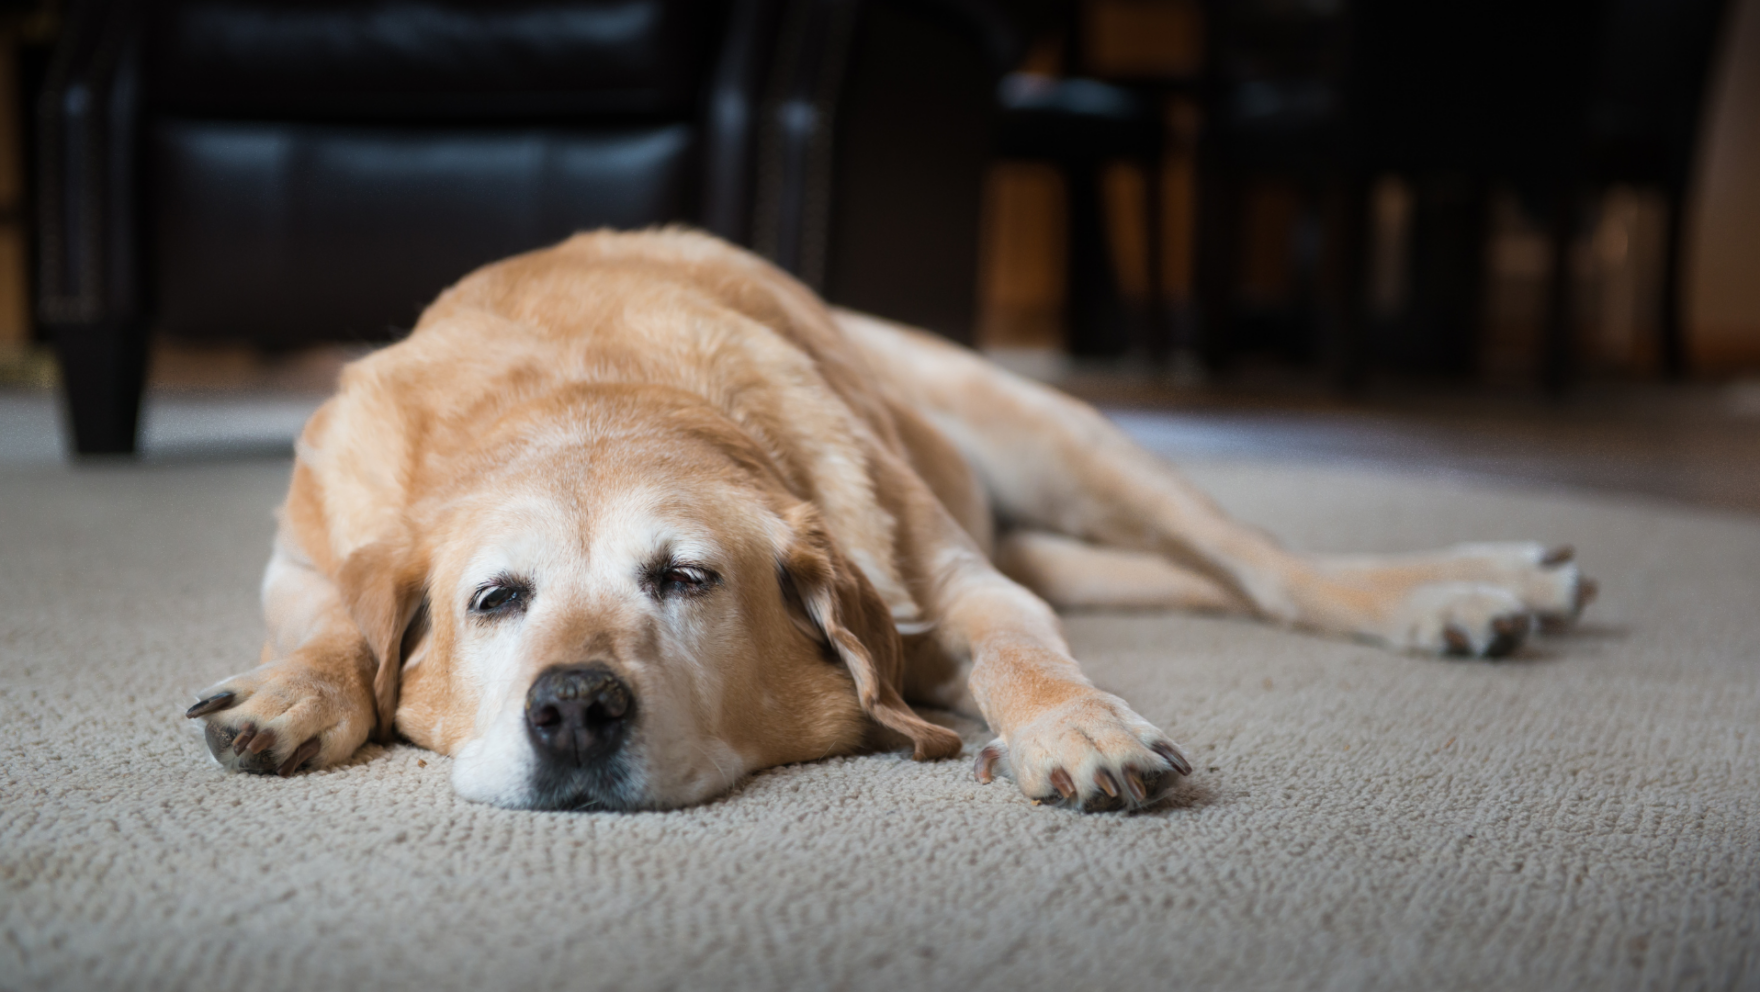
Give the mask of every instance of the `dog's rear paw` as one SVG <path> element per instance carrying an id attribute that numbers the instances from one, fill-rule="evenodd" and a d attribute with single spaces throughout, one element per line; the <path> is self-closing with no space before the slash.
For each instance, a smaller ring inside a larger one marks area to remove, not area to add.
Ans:
<path id="1" fill-rule="evenodd" d="M 1555 632 L 1574 622 L 1596 593 L 1596 584 L 1581 574 L 1570 546 L 1548 546 L 1533 541 L 1459 544 L 1440 551 L 1407 556 L 1367 556 L 1326 560 L 1322 570 L 1352 593 L 1357 601 L 1375 604 L 1347 629 L 1398 649 L 1459 656 L 1502 657 L 1515 652 L 1536 629 Z M 1338 629 L 1318 620 L 1322 629 Z"/>
<path id="2" fill-rule="evenodd" d="M 1400 605 L 1386 637 L 1396 648 L 1444 655 L 1497 658 L 1506 656 L 1519 649 L 1535 626 L 1534 613 L 1521 597 L 1504 587 L 1482 583 L 1457 582 L 1422 585 L 1413 590 Z"/>
<path id="3" fill-rule="evenodd" d="M 1483 559 L 1488 570 L 1485 579 L 1514 593 L 1544 630 L 1553 631 L 1567 627 L 1576 620 L 1597 592 L 1597 584 L 1582 574 L 1574 560 L 1576 551 L 1569 545 L 1547 545 L 1535 542 L 1498 542 L 1457 545 L 1449 551 L 1458 557 Z"/>
<path id="4" fill-rule="evenodd" d="M 1056 707 L 1011 734 L 993 741 L 980 751 L 974 771 L 981 782 L 990 782 L 999 770 L 1013 779 L 1025 794 L 1038 800 L 1062 803 L 1088 810 L 1137 808 L 1155 801 L 1177 777 L 1191 773 L 1192 766 L 1179 747 L 1115 696 L 1096 691 Z"/>
<path id="5" fill-rule="evenodd" d="M 334 684 L 332 680 L 301 665 L 296 658 L 270 664 L 227 680 L 199 693 L 201 700 L 185 711 L 188 718 L 201 720 L 207 746 L 214 759 L 228 770 L 286 776 L 305 768 L 325 767 L 345 760 L 364 743 L 373 725 L 373 706 L 360 690 Z"/>

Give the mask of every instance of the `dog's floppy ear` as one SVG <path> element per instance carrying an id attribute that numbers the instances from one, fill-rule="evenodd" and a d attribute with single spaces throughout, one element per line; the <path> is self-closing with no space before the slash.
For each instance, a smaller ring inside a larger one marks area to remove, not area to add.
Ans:
<path id="1" fill-rule="evenodd" d="M 882 598 L 866 577 L 841 554 L 824 529 L 814 508 L 803 502 L 784 514 L 793 534 L 779 555 L 778 567 L 786 593 L 853 676 L 862 709 L 879 724 L 911 740 L 916 761 L 958 756 L 963 744 L 956 733 L 923 720 L 903 701 L 900 692 L 904 660 L 902 639 Z"/>
<path id="2" fill-rule="evenodd" d="M 372 686 L 376 713 L 374 740 L 385 744 L 393 740 L 406 632 L 419 611 L 425 594 L 425 569 L 418 564 L 407 541 L 379 541 L 360 546 L 345 559 L 336 578 L 340 593 L 377 666 Z"/>

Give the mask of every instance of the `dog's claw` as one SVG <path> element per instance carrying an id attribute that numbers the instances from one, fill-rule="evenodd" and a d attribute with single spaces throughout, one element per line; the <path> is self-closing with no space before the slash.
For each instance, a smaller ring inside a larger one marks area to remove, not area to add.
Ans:
<path id="1" fill-rule="evenodd" d="M 1133 802 L 1140 804 L 1146 800 L 1147 791 L 1136 769 L 1127 767 L 1124 774 L 1124 785 Z"/>
<path id="2" fill-rule="evenodd" d="M 231 748 L 234 755 L 242 756 L 258 732 L 253 724 L 245 723 L 239 729 L 231 744 Z"/>
<path id="3" fill-rule="evenodd" d="M 1587 577 L 1579 577 L 1575 585 L 1568 610 L 1557 613 L 1540 615 L 1539 622 L 1542 632 L 1551 634 L 1563 632 L 1571 626 L 1589 604 L 1597 597 L 1599 586 L 1595 580 Z"/>
<path id="4" fill-rule="evenodd" d="M 1497 658 L 1509 655 L 1520 645 L 1530 631 L 1531 621 L 1527 614 L 1495 618 L 1491 624 L 1494 636 L 1485 651 L 1486 657 Z"/>
<path id="5" fill-rule="evenodd" d="M 199 701 L 188 708 L 185 714 L 187 718 L 197 718 L 230 707 L 236 695 L 231 691 L 224 691 Z"/>
<path id="6" fill-rule="evenodd" d="M 1150 746 L 1152 750 L 1167 761 L 1173 771 L 1183 776 L 1192 774 L 1193 767 L 1189 761 L 1175 745 L 1167 741 L 1160 741 Z"/>
<path id="7" fill-rule="evenodd" d="M 255 732 L 250 741 L 248 747 L 249 754 L 258 754 L 272 747 L 277 739 L 272 730 L 264 729 Z"/>
<path id="8" fill-rule="evenodd" d="M 1107 769 L 1100 769 L 1095 776 L 1096 785 L 1111 798 L 1117 798 L 1119 794 L 1119 784 Z"/>
<path id="9" fill-rule="evenodd" d="M 312 738 L 301 744 L 277 770 L 277 774 L 282 777 L 289 777 L 318 752 L 321 746 L 318 738 Z"/>
<path id="10" fill-rule="evenodd" d="M 987 784 L 994 780 L 994 765 L 1002 757 L 1002 747 L 994 741 L 980 750 L 974 765 L 974 773 L 976 778 L 980 783 Z"/>
<path id="11" fill-rule="evenodd" d="M 1051 772 L 1050 777 L 1051 784 L 1065 800 L 1074 799 L 1077 795 L 1077 791 L 1069 774 L 1063 768 L 1057 768 Z"/>
<path id="12" fill-rule="evenodd" d="M 1562 544 L 1553 547 L 1546 551 L 1540 560 L 1542 567 L 1553 568 L 1567 563 L 1575 559 L 1576 551 L 1573 545 L 1567 544 Z"/>
<path id="13" fill-rule="evenodd" d="M 1446 653 L 1453 655 L 1468 655 L 1472 653 L 1472 647 L 1470 639 L 1467 633 L 1458 627 L 1451 625 L 1443 630 L 1442 635 L 1447 647 Z"/>

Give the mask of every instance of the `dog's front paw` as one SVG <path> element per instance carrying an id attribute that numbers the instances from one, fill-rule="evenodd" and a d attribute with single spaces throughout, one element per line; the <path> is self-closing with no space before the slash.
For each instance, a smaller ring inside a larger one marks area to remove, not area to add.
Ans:
<path id="1" fill-rule="evenodd" d="M 206 743 L 214 758 L 228 770 L 288 776 L 304 767 L 324 767 L 348 759 L 366 740 L 375 722 L 372 701 L 359 687 L 337 684 L 336 679 L 311 670 L 295 656 L 228 679 L 200 693 L 201 700 L 186 711 L 186 717 L 202 720 Z"/>
<path id="2" fill-rule="evenodd" d="M 1115 696 L 1096 691 L 1057 706 L 982 749 L 974 769 L 980 782 L 990 782 L 998 770 L 1010 776 L 1027 796 L 1042 800 L 1059 801 L 1090 810 L 1139 807 L 1157 798 L 1174 777 L 1190 774 L 1192 766 L 1179 747 Z"/>

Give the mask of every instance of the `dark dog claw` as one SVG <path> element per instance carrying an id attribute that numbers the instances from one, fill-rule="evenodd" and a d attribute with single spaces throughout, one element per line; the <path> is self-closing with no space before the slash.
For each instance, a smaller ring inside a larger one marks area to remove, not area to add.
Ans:
<path id="1" fill-rule="evenodd" d="M 1190 775 L 1193 769 L 1191 764 L 1181 752 L 1171 742 L 1161 741 L 1151 746 L 1151 750 L 1166 760 L 1175 772 L 1181 775 Z"/>
<path id="2" fill-rule="evenodd" d="M 1516 650 L 1530 631 L 1532 624 L 1530 617 L 1525 614 L 1498 618 L 1492 622 L 1492 628 L 1495 636 L 1486 649 L 1486 656 L 1493 658 L 1505 657 Z"/>
<path id="3" fill-rule="evenodd" d="M 1057 768 L 1050 775 L 1051 784 L 1065 800 L 1075 799 L 1077 793 L 1073 781 L 1067 772 L 1061 768 Z"/>
<path id="4" fill-rule="evenodd" d="M 1111 798 L 1117 798 L 1119 794 L 1119 785 L 1109 771 L 1102 769 L 1096 773 L 1095 780 L 1097 786 Z"/>
<path id="5" fill-rule="evenodd" d="M 235 697 L 234 693 L 230 691 L 224 691 L 196 703 L 186 710 L 186 718 L 197 718 L 230 707 Z"/>
<path id="6" fill-rule="evenodd" d="M 257 734 L 257 729 L 253 724 L 245 723 L 239 730 L 232 742 L 232 750 L 234 755 L 243 755 Z"/>
<path id="7" fill-rule="evenodd" d="M 994 767 L 997 761 L 1001 758 L 1002 752 L 999 746 L 993 743 L 984 747 L 979 753 L 974 766 L 974 772 L 977 779 L 980 783 L 988 784 L 994 777 Z"/>
<path id="8" fill-rule="evenodd" d="M 1456 656 L 1465 656 L 1472 654 L 1472 646 L 1470 638 L 1465 631 L 1456 626 L 1450 625 L 1443 630 L 1442 635 L 1446 645 L 1445 654 Z"/>
<path id="9" fill-rule="evenodd" d="M 1138 773 L 1133 767 L 1125 771 L 1124 782 L 1127 790 L 1132 800 L 1137 803 L 1143 803 L 1147 796 L 1147 791 Z"/>
<path id="10" fill-rule="evenodd" d="M 301 744 L 277 770 L 277 774 L 283 777 L 289 777 L 310 759 L 315 756 L 320 748 L 320 743 L 317 738 L 313 738 Z"/>
<path id="11" fill-rule="evenodd" d="M 1562 544 L 1549 549 L 1543 554 L 1540 564 L 1544 567 L 1555 567 L 1569 562 L 1575 558 L 1575 547 L 1569 544 Z"/>
<path id="12" fill-rule="evenodd" d="M 274 732 L 268 729 L 263 729 L 256 732 L 249 744 L 248 751 L 252 754 L 258 754 L 274 746 L 277 738 Z"/>

